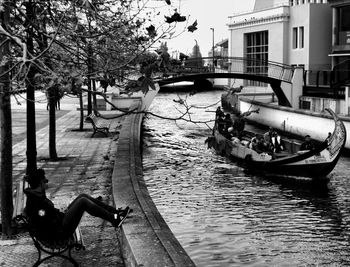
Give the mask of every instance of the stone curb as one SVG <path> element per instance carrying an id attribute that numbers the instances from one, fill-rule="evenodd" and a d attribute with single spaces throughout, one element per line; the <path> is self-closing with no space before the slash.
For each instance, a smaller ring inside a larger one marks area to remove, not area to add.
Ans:
<path id="1" fill-rule="evenodd" d="M 124 222 L 118 234 L 121 245 L 126 266 L 147 266 L 151 267 L 178 266 L 182 267 L 195 265 L 173 234 L 160 214 L 150 196 L 142 174 L 142 161 L 140 143 L 140 133 L 143 114 L 130 114 L 125 119 L 120 134 L 117 148 L 116 157 L 112 178 L 113 195 L 116 206 L 130 206 L 134 210 L 131 217 Z"/>

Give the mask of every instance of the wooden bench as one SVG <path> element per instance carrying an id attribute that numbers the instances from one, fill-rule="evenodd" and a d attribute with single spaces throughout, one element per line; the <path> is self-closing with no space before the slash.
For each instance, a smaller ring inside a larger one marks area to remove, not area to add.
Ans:
<path id="1" fill-rule="evenodd" d="M 49 259 L 54 257 L 58 257 L 69 260 L 74 266 L 79 266 L 75 259 L 72 257 L 71 253 L 72 249 L 78 250 L 85 249 L 83 237 L 79 225 L 76 229 L 72 236 L 68 238 L 64 238 L 59 240 L 49 240 L 39 237 L 37 233 L 41 230 L 32 225 L 29 219 L 25 214 L 24 209 L 26 201 L 26 195 L 23 190 L 29 185 L 23 178 L 23 181 L 18 182 L 16 186 L 15 192 L 16 194 L 14 210 L 14 222 L 19 228 L 26 229 L 29 233 L 31 237 L 38 252 L 38 258 L 33 266 L 38 266 L 45 261 Z M 49 254 L 47 256 L 42 258 L 43 253 Z"/>
<path id="2" fill-rule="evenodd" d="M 105 134 L 107 137 L 108 135 L 110 126 L 110 122 L 107 120 L 95 115 L 93 112 L 86 117 L 85 121 L 91 123 L 93 127 L 94 132 L 92 136 L 92 137 L 98 132 Z"/>

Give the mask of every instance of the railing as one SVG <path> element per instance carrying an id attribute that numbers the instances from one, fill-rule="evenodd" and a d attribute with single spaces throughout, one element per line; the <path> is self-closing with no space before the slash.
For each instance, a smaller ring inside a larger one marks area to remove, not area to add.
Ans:
<path id="1" fill-rule="evenodd" d="M 304 82 L 303 91 L 303 95 L 306 96 L 318 97 L 325 98 L 344 99 L 345 95 L 344 84 L 348 81 L 349 83 L 349 78 L 346 78 L 347 72 L 338 69 L 333 70 L 308 70 L 304 71 L 303 84 Z"/>
<path id="2" fill-rule="evenodd" d="M 249 58 L 233 57 L 217 57 L 192 58 L 182 61 L 182 65 L 172 66 L 169 69 L 169 74 L 174 76 L 188 74 L 215 72 L 213 66 L 213 62 L 216 68 L 218 62 L 223 65 L 226 65 L 224 69 L 227 69 L 228 73 L 233 73 L 246 74 L 258 76 L 267 77 L 280 80 L 287 82 L 291 82 L 293 75 L 294 68 L 288 65 L 283 64 L 271 61 L 267 61 Z"/>
<path id="3" fill-rule="evenodd" d="M 332 80 L 334 84 L 341 85 L 349 84 L 350 82 L 350 59 L 347 59 L 343 61 L 334 66 L 332 72 Z"/>

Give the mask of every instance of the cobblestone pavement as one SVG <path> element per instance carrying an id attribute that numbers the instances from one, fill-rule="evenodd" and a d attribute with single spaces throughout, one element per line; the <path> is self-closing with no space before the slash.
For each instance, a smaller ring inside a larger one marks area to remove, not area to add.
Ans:
<path id="1" fill-rule="evenodd" d="M 109 204 L 113 203 L 112 195 L 111 180 L 118 140 L 118 129 L 122 119 L 113 119 L 111 127 L 111 131 L 108 137 L 97 134 L 91 139 L 92 131 L 90 124 L 84 124 L 86 130 L 78 132 L 79 122 L 79 111 L 71 111 L 66 114 L 61 114 L 56 123 L 56 135 L 57 151 L 59 159 L 55 161 L 49 160 L 48 137 L 48 125 L 37 130 L 37 142 L 38 166 L 45 169 L 49 182 L 48 197 L 54 202 L 56 207 L 63 209 L 80 193 L 86 193 L 96 197 L 101 195 L 103 200 Z M 79 262 L 80 266 L 125 266 L 122 257 L 116 231 L 109 223 L 86 214 L 82 218 L 80 225 L 86 247 L 85 251 L 73 251 L 73 257 Z M 32 266 L 38 255 L 33 243 L 28 234 L 21 234 L 10 240 L 0 240 L 0 266 Z M 15 182 L 23 178 L 26 166 L 26 139 L 18 138 L 18 142 L 13 145 L 13 176 Z M 54 258 L 41 266 L 72 266 L 68 261 Z M 24 118 L 17 114 L 19 121 L 25 122 Z M 15 126 L 23 129 L 19 124 Z"/>

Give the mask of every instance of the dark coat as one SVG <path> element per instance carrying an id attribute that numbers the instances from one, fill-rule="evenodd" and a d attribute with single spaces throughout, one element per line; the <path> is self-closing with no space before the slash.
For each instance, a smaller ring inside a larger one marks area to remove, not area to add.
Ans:
<path id="1" fill-rule="evenodd" d="M 64 234 L 62 221 L 63 222 L 64 213 L 54 207 L 54 204 L 47 198 L 45 194 L 41 194 L 30 189 L 25 189 L 25 193 L 27 197 L 26 205 L 25 209 L 25 213 L 28 218 L 30 223 L 35 230 L 37 236 L 41 237 L 47 240 L 53 239 L 56 240 L 62 238 L 66 238 L 66 235 Z"/>

